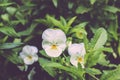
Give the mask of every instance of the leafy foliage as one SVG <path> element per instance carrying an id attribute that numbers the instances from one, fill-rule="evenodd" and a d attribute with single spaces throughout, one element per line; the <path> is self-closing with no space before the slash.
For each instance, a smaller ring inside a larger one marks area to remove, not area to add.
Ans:
<path id="1" fill-rule="evenodd" d="M 120 75 L 120 67 L 119 66 L 114 70 L 108 71 L 104 71 L 103 75 L 101 76 L 100 80 L 107 80 L 105 79 L 110 80 L 116 79 L 114 80 L 119 80 L 120 78 L 119 73 Z"/>
<path id="2" fill-rule="evenodd" d="M 39 79 L 48 80 L 103 80 L 119 80 L 120 68 L 119 64 L 120 56 L 120 4 L 120 0 L 0 0 L 0 68 L 1 66 L 0 73 L 0 80 L 41 80 Z M 42 45 L 42 32 L 47 28 L 56 28 L 60 29 L 65 32 L 65 34 L 67 37 L 67 48 L 63 51 L 62 55 L 57 58 L 50 58 L 43 49 L 41 45 Z M 69 46 L 73 43 L 82 43 L 82 41 L 85 45 L 86 52 L 85 59 L 85 66 L 84 70 L 79 63 L 79 68 L 74 67 L 70 62 L 70 57 L 67 50 Z M 32 45 L 36 46 L 40 50 L 38 53 L 39 58 L 38 62 L 37 62 L 32 65 L 26 66 L 23 62 L 19 57 L 19 53 L 20 53 L 24 45 Z"/>
<path id="3" fill-rule="evenodd" d="M 105 43 L 107 40 L 107 34 L 106 30 L 103 29 L 105 28 L 101 28 L 97 30 L 95 35 L 93 39 L 91 40 L 91 44 L 93 47 L 92 46 L 93 50 L 101 48 Z"/>

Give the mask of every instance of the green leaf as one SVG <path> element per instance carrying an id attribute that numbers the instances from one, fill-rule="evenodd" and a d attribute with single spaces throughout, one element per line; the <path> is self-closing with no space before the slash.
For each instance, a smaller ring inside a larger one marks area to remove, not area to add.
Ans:
<path id="1" fill-rule="evenodd" d="M 5 37 L 0 39 L 0 43 L 5 43 L 7 41 L 8 37 L 9 36 L 5 36 Z"/>
<path id="2" fill-rule="evenodd" d="M 83 30 L 88 23 L 89 22 L 81 22 L 83 23 L 79 23 L 79 24 L 74 26 L 71 30 L 71 32 L 76 32 L 82 30 Z M 84 30 L 84 31 L 85 31 L 86 30 Z"/>
<path id="3" fill-rule="evenodd" d="M 74 11 L 78 14 L 83 14 L 88 12 L 92 9 L 90 8 L 88 8 L 82 5 L 78 6 L 80 7 L 76 7 L 78 8 Z"/>
<path id="4" fill-rule="evenodd" d="M 14 37 L 20 37 L 20 35 L 16 33 L 16 32 L 13 27 L 2 27 L 0 28 L 0 32 L 1 32 L 9 36 Z"/>
<path id="5" fill-rule="evenodd" d="M 53 3 L 56 8 L 58 4 L 58 0 L 52 0 Z"/>
<path id="6" fill-rule="evenodd" d="M 74 22 L 77 17 L 76 16 L 72 18 L 68 21 L 67 26 L 68 27 L 70 27 L 73 22 Z"/>
<path id="7" fill-rule="evenodd" d="M 111 63 L 107 60 L 106 59 L 106 55 L 102 53 L 102 54 L 99 55 L 98 63 L 101 65 L 106 66 L 110 66 L 107 64 Z"/>
<path id="8" fill-rule="evenodd" d="M 51 25 L 50 21 L 43 19 L 35 19 L 35 22 L 43 24 L 49 27 L 50 25 L 51 27 Z"/>
<path id="9" fill-rule="evenodd" d="M 17 9 L 18 8 L 12 7 L 8 7 L 6 8 L 7 12 L 11 15 L 14 15 L 16 13 Z"/>
<path id="10" fill-rule="evenodd" d="M 39 50 L 40 54 L 44 56 L 44 57 L 48 57 L 49 59 L 49 57 L 44 50 L 40 50 L 40 52 Z"/>
<path id="11" fill-rule="evenodd" d="M 116 7 L 112 6 L 105 6 L 103 9 L 106 11 L 108 11 L 112 13 L 115 13 L 120 12 L 120 9 Z"/>
<path id="12" fill-rule="evenodd" d="M 43 58 L 39 58 L 39 62 L 41 63 L 41 60 L 43 64 L 40 65 L 44 68 L 46 67 L 49 68 L 55 68 L 59 69 L 64 70 L 73 74 L 77 76 L 77 78 L 78 76 L 80 80 L 82 80 L 82 77 L 81 76 L 83 75 L 84 71 L 78 70 L 77 68 L 73 67 L 66 67 L 62 65 L 59 63 L 49 61 L 45 61 L 47 60 Z"/>
<path id="13" fill-rule="evenodd" d="M 83 22 L 79 24 L 74 27 L 79 27 L 83 28 L 89 23 L 87 22 Z"/>
<path id="14" fill-rule="evenodd" d="M 31 34 L 37 25 L 38 24 L 32 23 L 34 24 L 30 24 L 32 25 L 27 29 L 23 31 L 17 33 L 21 36 L 26 36 Z"/>
<path id="15" fill-rule="evenodd" d="M 55 77 L 56 75 L 55 69 L 51 67 L 44 66 L 45 64 L 50 63 L 50 61 L 46 59 L 42 58 L 38 58 L 40 59 L 38 60 L 40 65 L 41 65 L 44 70 L 50 74 L 48 75 L 52 75 L 50 76 Z"/>
<path id="16" fill-rule="evenodd" d="M 96 65 L 98 62 L 100 55 L 101 54 L 103 53 L 100 51 L 92 51 L 92 52 L 85 55 L 85 62 L 87 67 L 91 67 Z"/>
<path id="17" fill-rule="evenodd" d="M 24 25 L 26 22 L 25 17 L 24 19 L 25 15 L 22 15 L 24 14 L 20 11 L 19 10 L 21 9 L 17 9 L 16 7 L 7 7 L 6 10 L 9 14 L 16 17 L 19 21 L 20 22 Z"/>
<path id="18" fill-rule="evenodd" d="M 75 21 L 76 17 L 77 16 L 74 17 L 70 19 L 65 27 L 65 29 L 64 29 L 66 33 L 67 33 L 71 26 L 74 21 Z"/>
<path id="19" fill-rule="evenodd" d="M 6 12 L 6 14 L 2 14 L 1 17 L 4 21 L 9 21 L 9 16 Z"/>
<path id="20" fill-rule="evenodd" d="M 93 5 L 96 1 L 97 0 L 90 0 L 90 3 Z"/>
<path id="21" fill-rule="evenodd" d="M 79 70 L 75 68 L 62 66 L 61 64 L 53 62 L 54 63 L 49 63 L 43 66 L 46 66 L 60 69 L 64 70 L 73 74 L 80 78 L 80 80 L 82 80 L 82 77 L 81 76 L 83 75 L 83 71 L 79 71 Z"/>
<path id="22" fill-rule="evenodd" d="M 101 50 L 104 51 L 111 53 L 113 53 L 114 52 L 112 48 L 102 47 Z"/>
<path id="23" fill-rule="evenodd" d="M 71 9 L 73 8 L 74 4 L 75 3 L 69 2 L 68 3 L 68 8 Z"/>
<path id="24" fill-rule="evenodd" d="M 33 78 L 36 72 L 35 73 L 35 68 L 34 66 L 30 72 L 29 72 L 28 76 L 28 80 L 33 80 Z"/>
<path id="25" fill-rule="evenodd" d="M 112 67 L 116 67 L 116 65 L 112 64 L 111 65 L 109 60 L 107 60 L 107 56 L 106 55 L 102 53 L 102 54 L 99 55 L 98 64 L 103 65 L 101 66 Z"/>
<path id="26" fill-rule="evenodd" d="M 60 16 L 60 20 L 63 25 L 65 26 L 67 23 L 64 17 Z"/>
<path id="27" fill-rule="evenodd" d="M 99 69 L 91 68 L 86 68 L 85 71 L 86 69 L 86 73 L 94 75 L 98 75 L 102 73 L 101 72 Z"/>
<path id="28" fill-rule="evenodd" d="M 4 44 L 0 44 L 0 49 L 9 49 L 21 46 L 23 43 L 2 43 Z"/>
<path id="29" fill-rule="evenodd" d="M 15 64 L 22 64 L 23 63 L 21 59 L 19 57 L 17 52 L 7 50 L 4 52 L 0 52 L 0 55 L 4 57 L 9 61 Z"/>
<path id="30" fill-rule="evenodd" d="M 120 57 L 120 38 L 119 40 L 118 47 L 118 52 Z"/>
<path id="31" fill-rule="evenodd" d="M 117 67 L 117 68 L 113 70 L 110 70 L 106 71 L 108 70 L 104 71 L 104 72 L 100 79 L 101 80 L 120 80 L 120 66 Z"/>
<path id="32" fill-rule="evenodd" d="M 13 42 L 14 43 L 20 43 L 21 41 L 21 39 L 19 38 L 15 38 Z"/>
<path id="33" fill-rule="evenodd" d="M 16 18 L 24 25 L 25 25 L 26 21 L 24 17 L 24 14 L 18 11 L 17 11 L 15 15 Z"/>
<path id="34" fill-rule="evenodd" d="M 47 19 L 50 21 L 52 21 L 50 22 L 54 24 L 53 25 L 58 27 L 63 30 L 64 30 L 64 27 L 60 21 L 55 19 L 56 18 L 50 17 L 52 16 L 47 15 Z"/>
<path id="35" fill-rule="evenodd" d="M 105 29 L 103 28 L 99 28 L 96 32 L 92 40 L 91 41 L 91 48 L 93 48 L 93 50 L 99 49 L 100 48 L 106 43 L 107 39 L 107 33 Z"/>
<path id="36" fill-rule="evenodd" d="M 115 20 L 111 22 L 110 23 L 109 28 L 108 26 L 108 31 L 110 34 L 108 35 L 111 35 L 111 38 L 115 38 L 113 39 L 118 40 L 118 32 L 117 34 L 118 28 L 118 21 L 116 20 L 119 18 L 115 18 L 117 19 Z"/>
<path id="37" fill-rule="evenodd" d="M 2 7 L 7 6 L 14 4 L 13 2 L 11 3 L 0 3 L 1 8 Z"/>

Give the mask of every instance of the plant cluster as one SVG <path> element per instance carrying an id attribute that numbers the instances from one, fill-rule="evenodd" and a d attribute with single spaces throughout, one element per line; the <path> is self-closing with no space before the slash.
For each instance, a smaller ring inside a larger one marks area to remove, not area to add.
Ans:
<path id="1" fill-rule="evenodd" d="M 120 49 L 120 12 L 120 0 L 0 0 L 0 80 L 119 80 L 120 78 Z"/>

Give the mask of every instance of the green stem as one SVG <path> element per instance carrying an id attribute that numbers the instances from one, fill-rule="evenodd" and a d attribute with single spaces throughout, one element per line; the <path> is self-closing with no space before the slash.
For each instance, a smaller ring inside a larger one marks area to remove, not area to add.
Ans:
<path id="1" fill-rule="evenodd" d="M 100 80 L 98 78 L 93 75 L 92 75 L 88 73 L 90 76 L 97 80 Z"/>

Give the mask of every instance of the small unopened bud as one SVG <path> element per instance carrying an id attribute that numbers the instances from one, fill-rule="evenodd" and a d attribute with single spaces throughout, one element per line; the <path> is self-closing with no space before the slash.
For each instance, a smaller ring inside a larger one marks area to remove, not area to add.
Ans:
<path id="1" fill-rule="evenodd" d="M 83 29 L 80 29 L 80 30 L 76 32 L 76 37 L 80 39 L 83 39 L 86 34 L 87 36 L 87 32 Z"/>
<path id="2" fill-rule="evenodd" d="M 69 47 L 72 43 L 72 37 L 70 37 L 68 38 L 66 44 L 67 42 L 67 47 Z"/>

